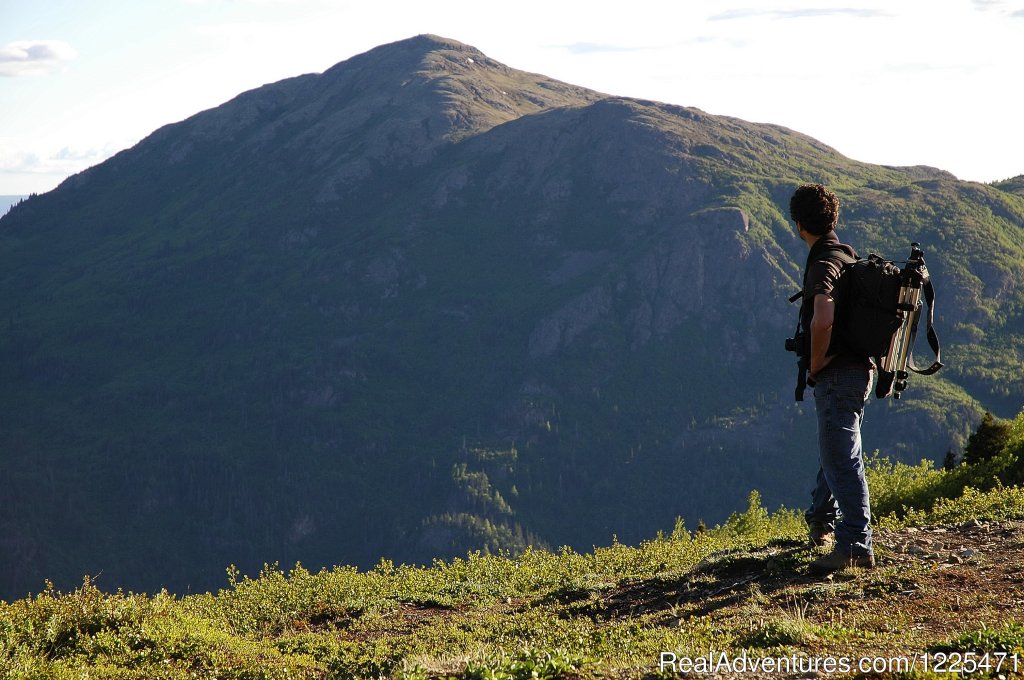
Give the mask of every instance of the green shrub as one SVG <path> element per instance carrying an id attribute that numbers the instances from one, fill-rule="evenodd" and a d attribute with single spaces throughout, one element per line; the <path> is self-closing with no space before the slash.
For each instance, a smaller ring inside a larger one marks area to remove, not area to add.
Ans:
<path id="1" fill-rule="evenodd" d="M 962 634 L 946 643 L 930 646 L 928 652 L 967 652 L 1016 655 L 1024 661 L 1024 623 L 1013 622 L 1006 624 L 999 628 L 993 628 L 983 627 L 978 630 Z M 1024 671 L 1024 665 L 1019 669 Z"/>
<path id="2" fill-rule="evenodd" d="M 987 417 L 970 440 L 974 443 L 973 455 L 965 458 L 963 463 L 950 469 L 935 469 L 931 461 L 923 460 L 916 466 L 891 461 L 876 453 L 866 459 L 866 474 L 871 495 L 872 512 L 874 516 L 899 521 L 908 520 L 912 514 L 919 522 L 942 504 L 941 515 L 952 516 L 957 513 L 970 513 L 975 506 L 981 511 L 982 496 L 970 495 L 958 505 L 950 502 L 963 498 L 969 489 L 976 492 L 995 491 L 993 498 L 1001 498 L 1002 509 L 990 510 L 1001 516 L 1014 516 L 1012 491 L 1000 490 L 1001 487 L 1024 483 L 1024 412 L 1014 420 L 1000 424 Z"/>
<path id="3" fill-rule="evenodd" d="M 941 498 L 927 511 L 910 510 L 905 517 L 905 524 L 951 524 L 960 523 L 973 519 L 996 521 L 1024 518 L 1024 488 L 999 486 L 984 492 L 971 487 L 965 488 L 962 495 L 956 498 Z"/>
<path id="4" fill-rule="evenodd" d="M 559 649 L 553 650 L 538 650 L 524 649 L 512 655 L 501 654 L 493 661 L 469 663 L 463 673 L 449 680 L 545 680 L 577 675 L 589 661 L 579 655 Z"/>

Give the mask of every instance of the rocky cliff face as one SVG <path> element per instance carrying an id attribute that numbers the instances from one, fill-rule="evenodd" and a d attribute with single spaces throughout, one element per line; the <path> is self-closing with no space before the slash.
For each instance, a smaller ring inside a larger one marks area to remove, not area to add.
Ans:
<path id="1" fill-rule="evenodd" d="M 82 573 L 107 573 L 110 587 L 216 587 L 226 563 L 253 570 L 265 561 L 374 564 L 381 555 L 416 561 L 479 547 L 517 549 L 530 542 L 587 546 L 612 536 L 639 541 L 679 517 L 720 521 L 758 487 L 769 504 L 803 502 L 795 471 L 813 468 L 813 419 L 792 402 L 793 358 L 781 350 L 796 313 L 784 300 L 797 286 L 805 252 L 783 214 L 792 188 L 804 181 L 831 182 L 844 198 L 843 234 L 861 250 L 900 256 L 911 239 L 926 243 L 942 299 L 939 317 L 953 368 L 911 387 L 914 403 L 873 405 L 866 446 L 914 460 L 956 447 L 983 406 L 1011 415 L 1021 390 L 1021 300 L 1013 273 L 1024 252 L 1024 203 L 1012 191 L 961 183 L 932 168 L 884 168 L 858 163 L 795 131 L 706 114 L 696 109 L 610 96 L 512 69 L 452 40 L 422 36 L 369 51 L 327 71 L 266 86 L 154 133 L 136 147 L 17 207 L 0 222 L 2 412 L 10 425 L 0 429 L 6 499 L 0 569 L 19 595 L 50 577 L 73 584 Z"/>

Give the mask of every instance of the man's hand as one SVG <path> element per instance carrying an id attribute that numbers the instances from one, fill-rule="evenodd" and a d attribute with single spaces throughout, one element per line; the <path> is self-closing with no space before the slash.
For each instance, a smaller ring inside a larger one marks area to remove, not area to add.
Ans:
<path id="1" fill-rule="evenodd" d="M 835 307 L 833 299 L 829 296 L 823 294 L 819 294 L 814 297 L 814 311 L 810 326 L 811 346 L 809 369 L 810 379 L 815 380 L 819 372 L 827 366 L 832 357 L 826 355 L 830 343 L 834 317 Z"/>

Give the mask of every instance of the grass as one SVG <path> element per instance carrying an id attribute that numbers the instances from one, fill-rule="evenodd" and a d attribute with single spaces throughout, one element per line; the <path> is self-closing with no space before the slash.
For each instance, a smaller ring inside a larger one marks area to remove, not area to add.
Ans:
<path id="1" fill-rule="evenodd" d="M 313 574 L 298 564 L 287 572 L 272 564 L 253 577 L 228 568 L 226 588 L 198 595 L 103 593 L 89 577 L 73 592 L 58 592 L 50 583 L 37 595 L 0 605 L 0 676 L 14 678 L 488 678 L 670 677 L 672 669 L 657 665 L 665 653 L 694 660 L 713 652 L 745 659 L 809 659 L 843 655 L 994 654 L 1024 659 L 1024 584 L 1013 565 L 1024 557 L 1024 488 L 1013 485 L 1024 446 L 1024 414 L 1011 424 L 1004 449 L 991 459 L 947 470 L 893 463 L 876 456 L 867 465 L 878 521 L 879 567 L 871 572 L 851 570 L 825 580 L 808 577 L 807 565 L 816 555 L 803 546 L 804 527 L 801 513 L 783 508 L 770 513 L 753 491 L 745 509 L 714 528 L 689 531 L 680 519 L 673 529 L 632 547 L 614 542 L 590 551 L 528 549 L 519 556 L 477 553 L 427 566 L 397 565 L 385 560 L 369 571 L 343 566 Z M 918 559 L 905 547 L 914 542 L 946 553 Z"/>
<path id="2" fill-rule="evenodd" d="M 806 564 L 814 555 L 798 547 L 803 528 L 796 513 L 784 510 L 769 514 L 752 495 L 750 508 L 711 530 L 695 534 L 682 527 L 634 547 L 615 544 L 583 554 L 572 551 L 529 551 L 518 558 L 477 554 L 427 567 L 382 563 L 367 573 L 341 567 L 313 574 L 298 565 L 286 573 L 271 565 L 254 578 L 230 573 L 228 586 L 217 593 L 179 597 L 163 592 L 151 596 L 102 592 L 88 579 L 74 592 L 61 593 L 49 588 L 33 597 L 0 605 L 0 671 L 5 677 L 242 678 L 400 677 L 405 678 L 543 678 L 611 676 L 638 677 L 650 671 L 663 651 L 698 656 L 712 649 L 758 656 L 805 654 L 876 643 L 900 644 L 899 626 L 888 632 L 868 611 L 824 613 L 821 604 L 894 596 L 921 574 L 898 566 L 833 582 L 806 581 Z M 905 521 L 959 520 L 998 507 L 1000 517 L 1024 517 L 1024 494 L 1002 488 L 973 493 Z M 1019 627 L 998 632 L 918 641 L 935 647 L 1014 649 L 1019 643 Z"/>

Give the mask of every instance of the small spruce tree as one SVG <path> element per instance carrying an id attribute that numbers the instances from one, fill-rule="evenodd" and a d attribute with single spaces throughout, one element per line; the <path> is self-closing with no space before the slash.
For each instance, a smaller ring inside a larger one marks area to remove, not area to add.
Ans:
<path id="1" fill-rule="evenodd" d="M 1009 422 L 994 417 L 990 412 L 986 412 L 976 431 L 970 436 L 964 450 L 963 463 L 973 464 L 991 459 L 1003 451 L 1008 441 L 1010 430 Z"/>
<path id="2" fill-rule="evenodd" d="M 943 462 L 943 469 L 949 471 L 954 469 L 957 465 L 959 461 L 956 453 L 950 448 L 945 455 Z"/>

